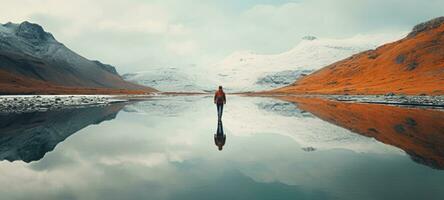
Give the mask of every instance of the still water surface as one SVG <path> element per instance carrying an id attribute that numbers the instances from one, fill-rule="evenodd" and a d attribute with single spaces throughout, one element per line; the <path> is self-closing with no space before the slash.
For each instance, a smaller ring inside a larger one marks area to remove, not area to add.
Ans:
<path id="1" fill-rule="evenodd" d="M 39 113 L 0 115 L 0 199 L 442 199 L 444 179 L 444 112 L 437 110 L 337 103 L 303 100 L 292 103 L 276 99 L 244 97 L 229 97 L 223 116 L 223 131 L 226 137 L 221 152 L 215 144 L 215 137 L 218 127 L 216 109 L 210 96 L 189 96 L 185 97 L 158 97 L 145 101 L 125 104 Z M 381 111 L 385 119 L 378 116 Z"/>

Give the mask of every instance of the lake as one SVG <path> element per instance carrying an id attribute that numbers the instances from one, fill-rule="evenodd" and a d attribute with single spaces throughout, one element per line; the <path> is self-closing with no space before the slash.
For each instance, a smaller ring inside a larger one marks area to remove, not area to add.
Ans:
<path id="1" fill-rule="evenodd" d="M 1 199 L 196 199 L 409 199 L 443 199 L 444 192 L 444 111 L 436 109 L 338 102 L 321 99 L 289 98 L 283 97 L 279 99 L 255 97 L 228 96 L 228 102 L 224 109 L 222 124 L 218 125 L 216 109 L 212 102 L 212 96 L 160 96 L 142 101 L 45 112 L 0 115 L 0 187 Z M 218 128 L 225 136 L 225 141 L 220 151 L 215 137 Z"/>

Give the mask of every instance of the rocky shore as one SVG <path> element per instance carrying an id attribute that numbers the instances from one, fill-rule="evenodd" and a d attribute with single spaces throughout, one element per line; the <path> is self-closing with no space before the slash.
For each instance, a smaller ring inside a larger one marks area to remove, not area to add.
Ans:
<path id="1" fill-rule="evenodd" d="M 418 106 L 437 107 L 444 108 L 444 96 L 406 96 L 400 95 L 389 94 L 385 95 L 331 95 L 326 98 L 339 101 L 347 101 L 364 103 L 385 104 L 399 105 L 412 106 Z"/>
<path id="2" fill-rule="evenodd" d="M 50 110 L 56 110 L 70 108 L 76 108 L 88 106 L 102 106 L 110 104 L 110 103 L 126 101 L 122 99 L 118 99 L 114 96 L 104 95 L 27 95 L 25 96 L 0 96 L 0 113 L 15 113 L 38 112 L 44 112 Z"/>

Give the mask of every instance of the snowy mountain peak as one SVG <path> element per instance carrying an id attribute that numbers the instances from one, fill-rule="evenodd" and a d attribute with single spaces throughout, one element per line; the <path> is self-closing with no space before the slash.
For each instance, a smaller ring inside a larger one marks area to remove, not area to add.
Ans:
<path id="1" fill-rule="evenodd" d="M 50 42 L 54 42 L 55 38 L 49 33 L 44 31 L 44 30 L 40 25 L 26 21 L 23 22 L 19 24 L 17 24 L 9 22 L 5 24 L 3 24 L 1 30 L 0 28 L 0 32 L 2 32 L 8 34 L 12 34 L 25 40 L 33 44 L 39 44 L 50 41 Z"/>
<path id="2" fill-rule="evenodd" d="M 16 35 L 27 39 L 31 41 L 38 42 L 40 42 L 50 40 L 54 40 L 54 37 L 49 33 L 45 32 L 43 28 L 40 25 L 28 22 L 29 21 L 23 21 L 18 27 L 17 32 L 16 30 Z"/>

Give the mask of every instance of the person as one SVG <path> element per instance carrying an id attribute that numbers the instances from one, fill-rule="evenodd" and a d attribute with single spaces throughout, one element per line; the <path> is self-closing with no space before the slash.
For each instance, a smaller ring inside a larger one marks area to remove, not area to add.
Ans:
<path id="1" fill-rule="evenodd" d="M 223 111 L 223 107 L 225 103 L 226 105 L 226 97 L 224 92 L 222 86 L 219 86 L 219 88 L 215 93 L 214 98 L 214 102 L 217 106 L 218 117 L 218 121 L 221 121 Z"/>

